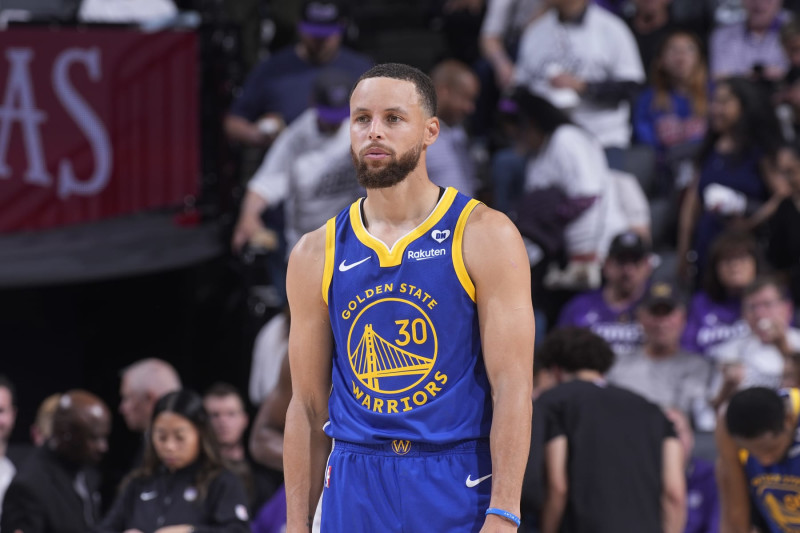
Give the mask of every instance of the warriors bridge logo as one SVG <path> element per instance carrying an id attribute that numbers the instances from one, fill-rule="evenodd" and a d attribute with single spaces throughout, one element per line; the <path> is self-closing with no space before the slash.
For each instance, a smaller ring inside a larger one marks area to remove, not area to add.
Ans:
<path id="1" fill-rule="evenodd" d="M 430 295 L 409 284 L 400 284 L 400 294 L 412 298 L 396 297 L 390 295 L 369 303 L 354 315 L 347 339 L 348 361 L 356 379 L 352 384 L 354 398 L 365 408 L 378 413 L 395 413 L 411 410 L 426 403 L 436 397 L 448 379 L 443 372 L 433 372 L 439 351 L 439 342 L 434 324 L 423 308 L 434 308 L 427 302 L 435 302 Z"/>

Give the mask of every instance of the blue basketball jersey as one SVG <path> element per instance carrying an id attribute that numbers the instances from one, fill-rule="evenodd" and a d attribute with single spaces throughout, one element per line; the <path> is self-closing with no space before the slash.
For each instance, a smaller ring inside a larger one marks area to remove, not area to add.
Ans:
<path id="1" fill-rule="evenodd" d="M 795 431 L 794 439 L 784 458 L 776 464 L 766 467 L 762 465 L 744 450 L 740 452 L 749 484 L 751 495 L 773 533 L 800 531 L 800 426 Z M 796 419 L 800 413 L 800 389 L 783 389 L 778 393 L 790 400 L 790 407 Z"/>
<path id="2" fill-rule="evenodd" d="M 362 219 L 361 198 L 327 223 L 325 262 L 322 293 L 329 309 L 335 344 L 327 435 L 339 440 L 369 444 L 401 439 L 418 442 L 441 443 L 488 437 L 491 424 L 491 393 L 482 357 L 474 286 L 465 268 L 462 252 L 462 239 L 467 219 L 478 202 L 448 187 L 427 220 L 390 247 L 367 232 Z"/>

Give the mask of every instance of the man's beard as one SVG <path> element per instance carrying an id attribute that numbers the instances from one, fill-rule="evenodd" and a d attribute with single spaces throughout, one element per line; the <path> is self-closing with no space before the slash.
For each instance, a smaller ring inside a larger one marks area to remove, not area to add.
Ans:
<path id="1" fill-rule="evenodd" d="M 351 155 L 357 174 L 358 183 L 363 187 L 367 189 L 378 189 L 391 187 L 403 181 L 418 165 L 422 151 L 422 145 L 421 144 L 406 152 L 398 158 L 395 157 L 395 153 L 391 152 L 391 160 L 383 168 L 371 170 L 368 166 L 366 159 L 360 160 L 354 150 L 351 147 Z"/>

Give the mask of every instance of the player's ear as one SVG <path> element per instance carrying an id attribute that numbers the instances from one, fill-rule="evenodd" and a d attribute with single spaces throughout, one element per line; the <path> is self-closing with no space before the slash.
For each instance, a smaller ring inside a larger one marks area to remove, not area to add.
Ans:
<path id="1" fill-rule="evenodd" d="M 425 146 L 430 146 L 438 137 L 440 129 L 440 124 L 438 118 L 434 116 L 427 119 L 425 126 L 425 131 L 424 142 Z"/>

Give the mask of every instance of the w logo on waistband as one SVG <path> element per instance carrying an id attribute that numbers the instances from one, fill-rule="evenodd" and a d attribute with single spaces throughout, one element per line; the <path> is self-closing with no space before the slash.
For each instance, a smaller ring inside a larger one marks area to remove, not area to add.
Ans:
<path id="1" fill-rule="evenodd" d="M 398 455 L 406 455 L 410 450 L 410 444 L 411 444 L 409 440 L 393 440 L 391 445 L 394 452 Z"/>

